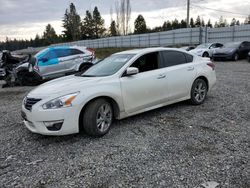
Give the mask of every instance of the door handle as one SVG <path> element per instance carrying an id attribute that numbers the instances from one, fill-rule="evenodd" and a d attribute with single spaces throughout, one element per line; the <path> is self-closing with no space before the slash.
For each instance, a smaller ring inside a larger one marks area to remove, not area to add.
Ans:
<path id="1" fill-rule="evenodd" d="M 166 75 L 160 75 L 156 78 L 159 79 L 167 78 L 166 77 Z"/>
<path id="2" fill-rule="evenodd" d="M 194 69 L 194 67 L 188 67 L 187 70 L 189 71 L 193 71 Z"/>

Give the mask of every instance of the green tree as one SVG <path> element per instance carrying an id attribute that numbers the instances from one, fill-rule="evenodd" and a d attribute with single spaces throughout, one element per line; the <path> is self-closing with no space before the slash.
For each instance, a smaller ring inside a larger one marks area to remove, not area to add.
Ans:
<path id="1" fill-rule="evenodd" d="M 134 28 L 134 33 L 137 34 L 146 33 L 147 31 L 146 21 L 145 20 L 143 16 L 142 15 L 138 15 L 138 16 L 135 21 L 134 24 L 135 30 Z"/>
<path id="2" fill-rule="evenodd" d="M 230 26 L 235 26 L 237 21 L 235 20 L 237 19 L 233 18 L 230 24 Z"/>
<path id="3" fill-rule="evenodd" d="M 173 29 L 177 29 L 180 28 L 180 25 L 178 20 L 176 19 L 175 18 L 172 22 L 172 27 Z"/>
<path id="4" fill-rule="evenodd" d="M 90 11 L 87 10 L 86 13 L 84 20 L 83 18 L 82 30 L 82 34 L 83 34 L 82 38 L 85 39 L 83 38 L 88 38 L 93 39 L 95 35 L 94 34 L 94 29 L 95 25 L 94 24 L 93 17 Z"/>
<path id="5" fill-rule="evenodd" d="M 193 28 L 195 27 L 193 18 L 191 18 L 190 21 L 190 27 Z"/>
<path id="6" fill-rule="evenodd" d="M 110 25 L 110 30 L 109 28 L 110 32 L 110 36 L 117 36 L 118 34 L 116 24 L 117 23 L 113 20 Z"/>
<path id="7" fill-rule="evenodd" d="M 170 21 L 168 19 L 166 23 L 165 21 L 162 27 L 162 30 L 165 31 L 171 30 L 172 29 L 172 25 Z"/>
<path id="8" fill-rule="evenodd" d="M 213 26 L 210 19 L 209 19 L 207 23 L 207 27 L 213 28 Z"/>
<path id="9" fill-rule="evenodd" d="M 250 24 L 250 14 L 245 20 L 244 24 Z"/>
<path id="10" fill-rule="evenodd" d="M 57 39 L 58 37 L 53 27 L 49 24 L 48 24 L 45 29 L 44 34 L 43 32 L 43 36 L 42 38 L 44 39 L 44 43 L 45 45 L 49 45 L 57 42 Z"/>
<path id="11" fill-rule="evenodd" d="M 202 19 L 201 24 L 202 27 L 205 27 L 205 24 L 204 19 Z"/>
<path id="12" fill-rule="evenodd" d="M 200 27 L 201 25 L 201 21 L 200 16 L 198 16 L 195 22 L 195 27 Z"/>
<path id="13" fill-rule="evenodd" d="M 102 37 L 106 29 L 105 30 L 104 23 L 104 19 L 102 18 L 100 13 L 97 7 L 95 7 L 93 12 L 93 16 L 94 32 L 94 37 L 97 38 L 98 38 Z"/>
<path id="14" fill-rule="evenodd" d="M 78 13 L 77 13 L 75 5 L 72 3 L 71 2 L 69 9 L 66 9 L 64 16 L 63 22 L 63 26 L 65 30 L 63 31 L 64 35 L 67 40 L 72 41 L 79 40 L 81 37 L 81 19 Z"/>
<path id="15" fill-rule="evenodd" d="M 187 22 L 185 20 L 181 20 L 180 24 L 180 28 L 186 28 L 187 26 Z"/>

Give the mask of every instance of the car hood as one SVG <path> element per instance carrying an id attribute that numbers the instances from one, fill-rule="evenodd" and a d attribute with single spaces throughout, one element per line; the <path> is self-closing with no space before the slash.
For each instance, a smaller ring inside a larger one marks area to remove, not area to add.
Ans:
<path id="1" fill-rule="evenodd" d="M 216 49 L 215 48 L 214 53 L 228 53 L 226 54 L 234 52 L 236 49 L 234 48 L 219 48 L 221 49 Z"/>
<path id="2" fill-rule="evenodd" d="M 72 75 L 74 76 L 68 76 L 53 80 L 39 86 L 33 90 L 28 94 L 28 97 L 35 97 L 33 98 L 40 97 L 48 97 L 51 95 L 56 94 L 60 94 L 62 95 L 76 92 L 81 90 L 84 89 L 85 86 L 95 84 L 103 79 L 99 77 L 86 77 L 76 76 Z"/>
<path id="3" fill-rule="evenodd" d="M 195 53 L 200 52 L 202 52 L 207 49 L 201 48 L 198 49 L 189 50 L 191 51 L 189 52 Z"/>

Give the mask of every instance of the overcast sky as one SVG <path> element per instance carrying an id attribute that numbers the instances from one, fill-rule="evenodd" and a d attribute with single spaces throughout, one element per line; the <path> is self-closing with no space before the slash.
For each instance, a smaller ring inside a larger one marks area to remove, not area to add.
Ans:
<path id="1" fill-rule="evenodd" d="M 83 18 L 86 10 L 92 10 L 96 5 L 105 19 L 105 23 L 108 28 L 110 21 L 110 8 L 114 5 L 116 0 L 33 0 L 35 1 L 27 0 L 0 0 L 0 41 L 4 41 L 7 35 L 10 38 L 25 39 L 34 38 L 37 32 L 40 36 L 43 32 L 46 26 L 49 22 L 55 28 L 57 33 L 61 35 L 62 27 L 62 20 L 65 10 L 72 1 L 75 4 L 78 12 Z M 153 27 L 162 25 L 164 21 L 176 19 L 186 19 L 186 4 L 187 0 L 131 0 L 132 14 L 131 25 L 133 25 L 134 21 L 138 14 L 142 14 L 145 18 L 148 26 L 152 28 Z M 250 0 L 191 0 L 192 5 L 191 8 L 191 17 L 196 18 L 198 14 L 206 21 L 211 17 L 212 22 L 217 21 L 221 15 L 230 22 L 233 17 L 243 22 L 250 13 Z M 233 13 L 220 12 L 204 8 L 204 7 L 226 11 Z M 240 14 L 232 14 L 234 13 L 238 13 Z"/>

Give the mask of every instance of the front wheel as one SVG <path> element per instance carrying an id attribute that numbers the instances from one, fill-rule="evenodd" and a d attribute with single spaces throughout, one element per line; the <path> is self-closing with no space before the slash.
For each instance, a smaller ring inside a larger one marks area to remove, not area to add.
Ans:
<path id="1" fill-rule="evenodd" d="M 208 87 L 206 83 L 203 79 L 196 79 L 193 84 L 192 86 L 191 93 L 191 103 L 194 105 L 199 105 L 203 103 L 204 102 L 207 95 Z"/>
<path id="2" fill-rule="evenodd" d="M 100 137 L 106 134 L 110 129 L 112 123 L 113 117 L 113 110 L 111 105 L 107 100 L 103 99 L 97 99 L 86 106 L 86 109 L 83 115 L 83 128 L 86 133 L 91 136 Z"/>
<path id="3" fill-rule="evenodd" d="M 237 53 L 235 53 L 233 57 L 234 62 L 235 61 L 238 61 L 239 59 L 239 54 Z"/>

